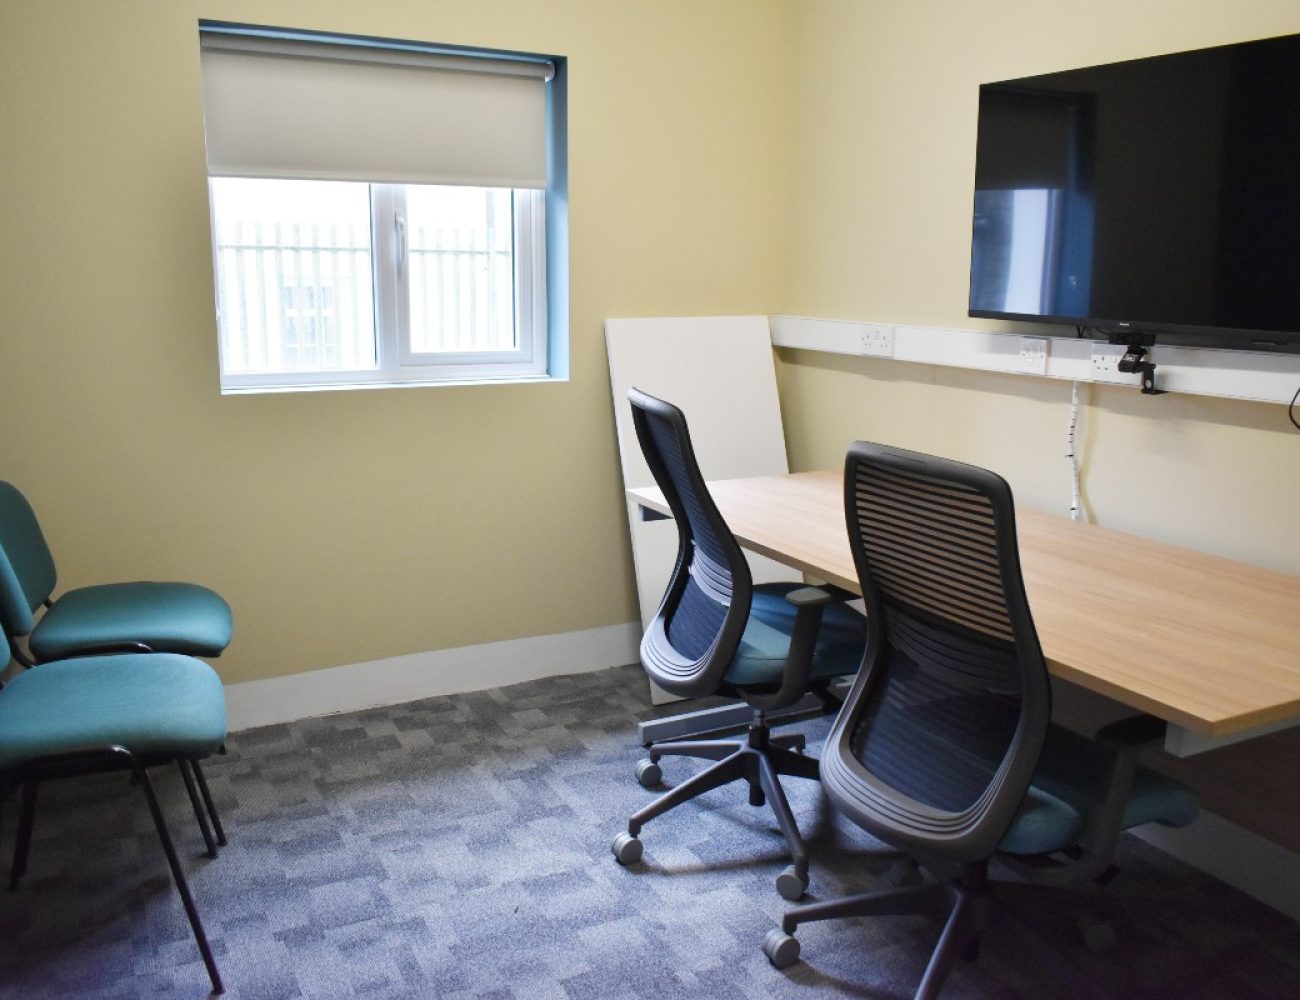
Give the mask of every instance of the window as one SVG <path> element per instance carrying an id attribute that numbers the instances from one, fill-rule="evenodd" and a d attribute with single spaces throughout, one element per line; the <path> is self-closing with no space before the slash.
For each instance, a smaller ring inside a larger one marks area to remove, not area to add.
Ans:
<path id="1" fill-rule="evenodd" d="M 547 259 L 561 253 L 562 221 L 546 217 L 563 212 L 563 156 L 550 137 L 561 134 L 562 92 L 555 94 L 555 60 L 446 51 L 204 24 L 201 36 L 222 391 L 538 378 L 563 374 L 557 350 L 562 335 L 548 336 L 558 311 Z"/>

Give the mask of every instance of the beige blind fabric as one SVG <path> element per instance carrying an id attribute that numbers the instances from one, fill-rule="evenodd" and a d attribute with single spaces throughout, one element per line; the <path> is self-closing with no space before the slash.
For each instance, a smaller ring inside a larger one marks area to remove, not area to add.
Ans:
<path id="1" fill-rule="evenodd" d="M 278 39 L 204 31 L 200 36 L 208 167 L 211 175 L 538 188 L 546 187 L 545 88 L 554 71 L 550 63 Z"/>

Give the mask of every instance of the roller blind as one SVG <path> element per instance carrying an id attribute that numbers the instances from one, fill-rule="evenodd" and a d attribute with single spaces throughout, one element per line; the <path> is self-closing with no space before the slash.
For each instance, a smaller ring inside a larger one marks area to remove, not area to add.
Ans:
<path id="1" fill-rule="evenodd" d="M 201 47 L 204 108 L 209 173 L 215 176 L 286 178 L 538 188 L 546 187 L 546 87 L 554 72 L 550 62 L 255 36 L 202 30 Z"/>

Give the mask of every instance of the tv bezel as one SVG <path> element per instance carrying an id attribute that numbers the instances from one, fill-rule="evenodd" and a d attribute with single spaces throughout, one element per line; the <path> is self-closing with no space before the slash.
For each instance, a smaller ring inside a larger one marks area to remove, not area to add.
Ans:
<path id="1" fill-rule="evenodd" d="M 1233 327 L 1182 324 L 1136 318 L 1031 314 L 970 308 L 974 277 L 975 213 L 974 202 L 979 190 L 972 187 L 971 267 L 968 273 L 967 316 L 977 318 L 1076 328 L 1079 336 L 1119 343 L 1158 343 L 1167 345 L 1265 353 L 1300 353 L 1300 330 L 1284 332 Z M 1271 40 L 1266 38 L 1138 58 L 1071 68 L 981 84 L 981 96 L 986 88 L 1025 85 L 1043 76 L 1145 62 L 1187 53 L 1217 49 L 1228 49 Z M 978 171 L 978 146 L 975 164 Z"/>

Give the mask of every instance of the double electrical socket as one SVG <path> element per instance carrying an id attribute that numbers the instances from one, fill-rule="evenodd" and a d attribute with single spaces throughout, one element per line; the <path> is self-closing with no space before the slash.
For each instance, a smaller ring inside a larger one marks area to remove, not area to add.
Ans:
<path id="1" fill-rule="evenodd" d="M 1120 372 L 1118 366 L 1127 349 L 1122 345 L 1092 343 L 1090 359 L 1090 373 L 1093 381 L 1110 382 L 1121 384 L 1130 384 L 1134 382 L 1134 375 Z"/>
<path id="2" fill-rule="evenodd" d="M 862 329 L 860 334 L 859 347 L 860 353 L 867 356 L 889 358 L 893 357 L 894 333 L 892 326 L 877 324 L 860 324 Z"/>

